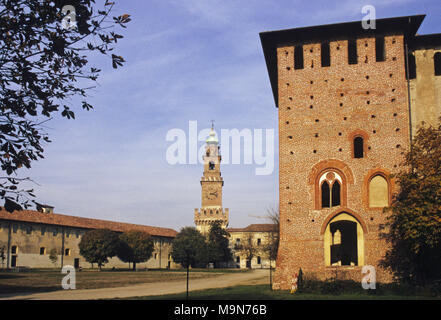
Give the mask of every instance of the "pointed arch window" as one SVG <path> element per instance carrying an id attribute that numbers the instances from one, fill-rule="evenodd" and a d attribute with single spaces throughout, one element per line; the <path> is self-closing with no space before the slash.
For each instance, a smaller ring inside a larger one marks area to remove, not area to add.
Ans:
<path id="1" fill-rule="evenodd" d="M 325 181 L 322 183 L 321 190 L 322 204 L 322 208 L 330 207 L 330 189 L 329 185 L 327 181 Z"/>
<path id="2" fill-rule="evenodd" d="M 332 186 L 332 195 L 331 193 L 332 199 L 332 206 L 339 206 L 341 203 L 341 188 L 340 184 L 338 180 L 336 180 Z"/>
<path id="3" fill-rule="evenodd" d="M 329 208 L 333 207 L 340 206 L 342 202 L 342 180 L 341 176 L 337 173 L 332 171 L 330 171 L 323 174 L 320 179 L 321 204 L 321 208 Z"/>
<path id="4" fill-rule="evenodd" d="M 368 199 L 370 208 L 378 208 L 387 207 L 390 201 L 389 200 L 390 196 L 389 191 L 389 184 L 387 180 L 383 175 L 379 174 L 375 174 L 369 181 L 368 189 L 369 195 Z"/>

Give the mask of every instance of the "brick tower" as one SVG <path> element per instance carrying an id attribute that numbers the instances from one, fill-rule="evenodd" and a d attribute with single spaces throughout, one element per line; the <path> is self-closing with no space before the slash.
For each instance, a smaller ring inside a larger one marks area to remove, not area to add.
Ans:
<path id="1" fill-rule="evenodd" d="M 224 184 L 220 169 L 221 156 L 219 150 L 218 140 L 215 133 L 213 125 L 206 141 L 205 155 L 203 156 L 204 162 L 204 171 L 201 180 L 201 209 L 194 209 L 194 220 L 196 227 L 201 233 L 206 234 L 210 228 L 210 223 L 219 220 L 225 229 L 228 225 L 228 221 L 229 209 L 222 209 L 222 188 Z"/>
<path id="2" fill-rule="evenodd" d="M 360 281 L 364 275 L 360 272 L 363 265 L 373 265 L 376 269 L 377 281 L 390 281 L 391 275 L 378 266 L 387 249 L 387 244 L 380 236 L 380 225 L 387 220 L 383 208 L 390 205 L 396 187 L 389 175 L 397 172 L 403 159 L 403 153 L 409 150 L 412 126 L 409 84 L 407 77 L 409 46 L 417 37 L 416 32 L 425 16 L 410 16 L 376 20 L 376 29 L 362 29 L 362 21 L 260 33 L 261 40 L 279 118 L 279 183 L 280 241 L 274 285 L 274 289 L 289 289 L 293 276 L 301 267 L 305 276 L 327 279 L 336 275 Z"/>

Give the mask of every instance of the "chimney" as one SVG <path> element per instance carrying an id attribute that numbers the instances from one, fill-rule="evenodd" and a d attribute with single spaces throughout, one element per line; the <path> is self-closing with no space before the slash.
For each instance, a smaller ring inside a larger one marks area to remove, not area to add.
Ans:
<path id="1" fill-rule="evenodd" d="M 36 203 L 37 212 L 38 211 L 44 213 L 53 213 L 54 207 L 52 206 L 47 205 L 43 204 Z"/>

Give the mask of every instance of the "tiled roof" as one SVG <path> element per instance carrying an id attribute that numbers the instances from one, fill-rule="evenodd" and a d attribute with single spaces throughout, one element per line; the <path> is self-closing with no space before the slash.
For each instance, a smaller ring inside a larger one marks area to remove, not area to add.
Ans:
<path id="1" fill-rule="evenodd" d="M 12 213 L 7 212 L 4 208 L 0 208 L 0 219 L 15 221 L 27 222 L 63 226 L 91 229 L 109 229 L 115 231 L 122 232 L 131 230 L 142 231 L 146 232 L 153 236 L 175 237 L 178 232 L 173 229 L 125 223 L 103 220 L 66 215 L 50 213 L 42 213 L 38 211 L 29 210 L 15 211 Z"/>
<path id="2" fill-rule="evenodd" d="M 273 232 L 277 231 L 277 226 L 274 224 L 252 224 L 244 228 L 228 228 L 227 231 L 231 233 L 232 232 Z"/>

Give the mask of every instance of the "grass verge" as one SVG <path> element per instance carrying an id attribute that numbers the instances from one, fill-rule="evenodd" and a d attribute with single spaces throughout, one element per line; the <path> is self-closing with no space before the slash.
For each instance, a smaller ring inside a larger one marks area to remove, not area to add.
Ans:
<path id="1" fill-rule="evenodd" d="M 408 294 L 407 292 L 397 293 L 393 288 L 383 288 L 379 291 L 362 289 L 356 292 L 340 292 L 336 294 L 319 292 L 315 293 L 309 292 L 299 292 L 292 294 L 288 291 L 279 290 L 275 291 L 271 290 L 268 285 L 251 285 L 247 286 L 237 286 L 218 289 L 212 289 L 196 291 L 189 292 L 189 300 L 429 300 L 427 299 L 441 300 L 441 296 L 435 296 L 428 294 Z M 186 293 L 166 295 L 138 297 L 129 298 L 131 300 L 186 300 Z"/>

